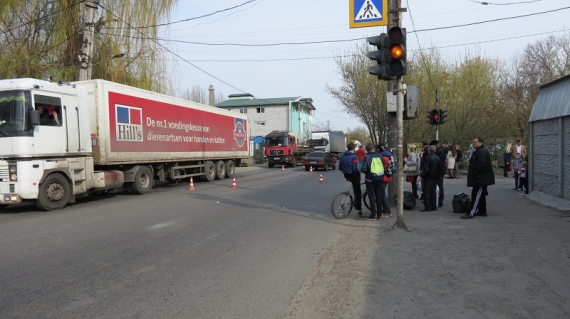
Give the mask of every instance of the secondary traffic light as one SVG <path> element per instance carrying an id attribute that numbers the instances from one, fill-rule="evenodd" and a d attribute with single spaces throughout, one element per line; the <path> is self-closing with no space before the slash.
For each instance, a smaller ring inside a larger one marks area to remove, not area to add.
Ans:
<path id="1" fill-rule="evenodd" d="M 377 65 L 368 68 L 368 73 L 376 75 L 379 79 L 386 80 L 391 80 L 391 74 L 389 73 L 388 64 L 390 60 L 390 54 L 388 50 L 390 44 L 390 40 L 387 34 L 382 33 L 380 36 L 368 37 L 367 39 L 368 43 L 377 47 L 378 51 L 372 51 L 366 54 L 369 58 L 377 62 Z"/>
<path id="2" fill-rule="evenodd" d="M 447 113 L 446 115 L 447 111 L 448 110 L 441 109 L 439 111 L 439 123 L 440 125 L 443 124 L 449 120 L 446 119 L 448 115 Z"/>
<path id="3" fill-rule="evenodd" d="M 388 30 L 388 36 L 390 40 L 389 48 L 388 49 L 390 54 L 389 69 L 392 76 L 402 76 L 407 74 L 406 57 L 406 29 L 398 27 L 393 27 Z"/>
<path id="4" fill-rule="evenodd" d="M 437 125 L 439 124 L 440 116 L 439 110 L 435 109 L 426 112 L 429 114 L 426 116 L 428 119 L 427 123 L 428 123 L 431 125 Z"/>
<path id="5" fill-rule="evenodd" d="M 379 50 L 366 53 L 367 57 L 377 62 L 377 65 L 368 68 L 368 72 L 377 76 L 379 79 L 389 81 L 394 77 L 398 77 L 407 74 L 406 59 L 406 50 L 405 46 L 406 42 L 406 30 L 399 27 L 393 27 L 388 30 L 388 34 L 383 33 L 378 36 L 368 37 L 367 40 L 370 44 L 375 46 Z"/>

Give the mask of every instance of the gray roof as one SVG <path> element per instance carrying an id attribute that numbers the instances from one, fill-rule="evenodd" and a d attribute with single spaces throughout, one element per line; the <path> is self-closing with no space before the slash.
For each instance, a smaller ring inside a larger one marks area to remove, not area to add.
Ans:
<path id="1" fill-rule="evenodd" d="M 568 75 L 546 84 L 540 87 L 540 91 L 533 106 L 529 120 L 530 122 L 561 117 L 570 115 L 570 75 Z"/>
<path id="2" fill-rule="evenodd" d="M 313 102 L 311 98 L 293 97 L 271 98 L 235 98 L 238 97 L 245 97 L 250 95 L 245 94 L 243 95 L 230 95 L 231 98 L 227 100 L 220 103 L 215 104 L 216 107 L 223 108 L 237 107 L 256 106 L 266 106 L 287 105 L 291 102 L 306 102 L 309 106 L 310 109 L 315 109 L 311 102 Z"/>

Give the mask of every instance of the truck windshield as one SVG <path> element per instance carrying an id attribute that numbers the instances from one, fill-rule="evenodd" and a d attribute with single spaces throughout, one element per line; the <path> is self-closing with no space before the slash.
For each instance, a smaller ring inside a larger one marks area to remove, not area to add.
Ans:
<path id="1" fill-rule="evenodd" d="M 26 114 L 30 100 L 28 92 L 22 91 L 4 91 L 0 93 L 0 137 L 19 135 L 18 132 L 27 132 L 29 128 Z"/>
<path id="2" fill-rule="evenodd" d="M 320 139 L 318 140 L 310 140 L 309 143 L 310 144 L 314 146 L 324 146 L 328 145 L 328 140 L 324 139 Z"/>
<path id="3" fill-rule="evenodd" d="M 289 144 L 288 141 L 288 137 L 286 136 L 279 136 L 277 137 L 267 137 L 266 140 L 266 146 L 285 146 Z"/>

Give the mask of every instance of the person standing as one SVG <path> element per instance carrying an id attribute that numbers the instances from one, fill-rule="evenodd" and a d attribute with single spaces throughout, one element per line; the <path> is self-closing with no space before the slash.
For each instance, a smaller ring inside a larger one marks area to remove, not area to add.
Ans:
<path id="1" fill-rule="evenodd" d="M 423 212 L 437 211 L 436 197 L 436 191 L 437 183 L 441 174 L 442 167 L 440 163 L 440 158 L 435 154 L 436 150 L 436 145 L 430 145 L 427 149 L 429 154 L 423 156 L 421 162 L 420 175 L 422 179 L 423 183 L 422 183 L 424 199 L 424 210 L 419 210 Z"/>
<path id="2" fill-rule="evenodd" d="M 512 165 L 511 163 L 512 157 L 511 151 L 512 145 L 509 143 L 508 143 L 505 148 L 504 154 L 503 156 L 504 164 L 503 171 L 503 175 L 504 177 L 508 177 L 508 172 L 509 172 Z"/>
<path id="3" fill-rule="evenodd" d="M 519 170 L 523 161 L 523 160 L 520 153 L 519 155 L 518 152 L 512 160 L 512 166 L 514 171 L 515 187 L 513 190 L 521 190 L 522 188 L 522 184 L 521 186 L 519 182 L 520 180 L 519 178 L 520 170 Z"/>
<path id="4" fill-rule="evenodd" d="M 519 139 L 516 141 L 516 145 L 512 146 L 511 149 L 511 155 L 513 159 L 517 153 L 520 154 L 523 161 L 527 161 L 527 158 L 528 154 L 527 149 L 523 144 L 522 146 L 522 141 L 523 140 Z"/>
<path id="5" fill-rule="evenodd" d="M 426 138 L 425 137 L 422 141 L 422 148 L 420 154 L 420 167 L 421 165 L 421 164 L 423 157 L 428 155 L 428 147 L 430 143 L 428 139 Z M 424 200 L 424 191 L 423 178 L 421 178 L 421 174 L 420 175 L 419 179 L 420 181 L 420 185 L 422 189 L 422 194 L 420 198 L 420 200 Z M 420 168 L 420 173 L 421 173 L 421 169 Z"/>
<path id="6" fill-rule="evenodd" d="M 420 168 L 420 158 L 416 151 L 416 145 L 410 145 L 409 150 L 409 155 L 404 158 L 405 168 L 409 169 L 414 168 L 410 171 L 405 171 L 406 180 L 411 183 L 412 191 L 415 198 L 418 199 L 417 179 L 418 179 Z"/>
<path id="7" fill-rule="evenodd" d="M 382 219 L 381 215 L 382 209 L 382 186 L 381 184 L 384 176 L 383 172 L 379 174 L 372 173 L 372 163 L 374 158 L 379 158 L 381 164 L 382 162 L 382 156 L 376 152 L 376 149 L 373 143 L 368 143 L 366 146 L 366 151 L 367 153 L 362 164 L 361 170 L 365 175 L 365 183 L 370 205 L 371 214 L 366 218 L 370 220 L 378 220 Z"/>
<path id="8" fill-rule="evenodd" d="M 381 216 L 383 218 L 392 216 L 391 210 L 388 202 L 388 198 L 386 190 L 388 183 L 392 181 L 393 177 L 387 173 L 388 167 L 390 164 L 390 160 L 393 159 L 391 152 L 389 151 L 384 143 L 380 142 L 377 146 L 377 150 L 382 153 L 381 154 L 383 160 L 384 170 L 384 175 L 383 179 L 381 183 L 382 207 Z"/>
<path id="9" fill-rule="evenodd" d="M 454 173 L 455 178 L 459 178 L 459 169 L 458 171 L 459 163 L 461 163 L 463 160 L 463 153 L 459 144 L 457 144 L 453 147 L 456 149 L 457 157 L 455 162 Z"/>
<path id="10" fill-rule="evenodd" d="M 346 180 L 352 183 L 355 200 L 354 206 L 358 213 L 358 218 L 363 218 L 363 215 L 361 205 L 361 187 L 360 189 L 361 176 L 360 172 L 358 168 L 358 159 L 355 154 L 355 144 L 350 142 L 347 146 L 347 150 L 340 156 L 339 163 L 339 170 L 343 173 Z"/>
<path id="11" fill-rule="evenodd" d="M 520 180 L 519 184 L 520 188 L 519 190 L 522 190 L 524 187 L 525 193 L 526 194 L 528 194 L 528 170 L 527 163 L 526 161 L 521 163 L 521 167 L 519 169 L 519 176 Z"/>
<path id="12" fill-rule="evenodd" d="M 483 144 L 483 140 L 479 137 L 475 137 L 472 142 L 473 148 L 474 150 L 471 156 L 468 169 L 467 184 L 468 187 L 472 187 L 471 200 L 471 211 L 460 217 L 463 219 L 469 219 L 478 216 L 486 217 L 487 215 L 486 196 L 488 195 L 487 186 L 495 184 L 495 179 L 490 154 L 487 148 Z"/>
<path id="13" fill-rule="evenodd" d="M 457 152 L 455 148 L 454 147 L 450 147 L 446 157 L 447 165 L 446 163 L 447 173 L 447 177 L 450 178 L 455 178 L 454 172 L 456 160 L 457 158 Z"/>
<path id="14" fill-rule="evenodd" d="M 356 150 L 356 155 L 358 159 L 358 170 L 360 171 L 362 164 L 362 162 L 364 158 L 366 155 L 366 153 L 363 146 L 361 144 L 358 148 L 357 152 Z"/>
<path id="15" fill-rule="evenodd" d="M 440 178 L 438 180 L 437 186 L 439 187 L 438 206 L 438 207 L 442 207 L 443 206 L 444 194 L 444 188 L 443 186 L 445 173 L 446 171 L 446 166 L 445 161 L 446 163 L 447 152 L 444 146 L 440 146 L 439 142 L 438 140 L 434 140 L 429 144 L 436 146 L 436 148 L 435 155 L 436 155 L 440 158 L 440 162 L 441 168 L 440 167 L 441 174 Z"/>

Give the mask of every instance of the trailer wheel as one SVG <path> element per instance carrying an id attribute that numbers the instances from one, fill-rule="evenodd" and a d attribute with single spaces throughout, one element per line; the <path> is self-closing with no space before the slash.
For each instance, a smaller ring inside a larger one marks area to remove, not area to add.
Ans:
<path id="1" fill-rule="evenodd" d="M 274 163 L 268 163 L 268 167 L 270 168 L 274 168 Z"/>
<path id="2" fill-rule="evenodd" d="M 226 168 L 226 176 L 227 178 L 231 178 L 234 177 L 235 173 L 235 163 L 233 160 L 229 160 L 225 162 Z"/>
<path id="3" fill-rule="evenodd" d="M 134 182 L 130 186 L 131 191 L 135 194 L 148 194 L 151 190 L 154 185 L 154 178 L 151 169 L 147 166 L 140 166 L 136 172 L 134 178 Z"/>
<path id="4" fill-rule="evenodd" d="M 48 211 L 62 209 L 67 203 L 70 197 L 70 186 L 68 180 L 60 174 L 56 173 L 47 176 L 46 178 L 39 186 L 38 198 L 35 202 L 35 206 L 40 210 Z"/>
<path id="5" fill-rule="evenodd" d="M 215 168 L 216 172 L 215 179 L 221 180 L 225 178 L 226 174 L 226 164 L 222 161 L 220 160 L 215 163 Z"/>
<path id="6" fill-rule="evenodd" d="M 216 176 L 216 169 L 214 163 L 211 161 L 207 161 L 205 164 L 204 168 L 205 172 L 205 175 L 201 176 L 202 179 L 207 181 L 210 182 L 214 181 Z"/>

